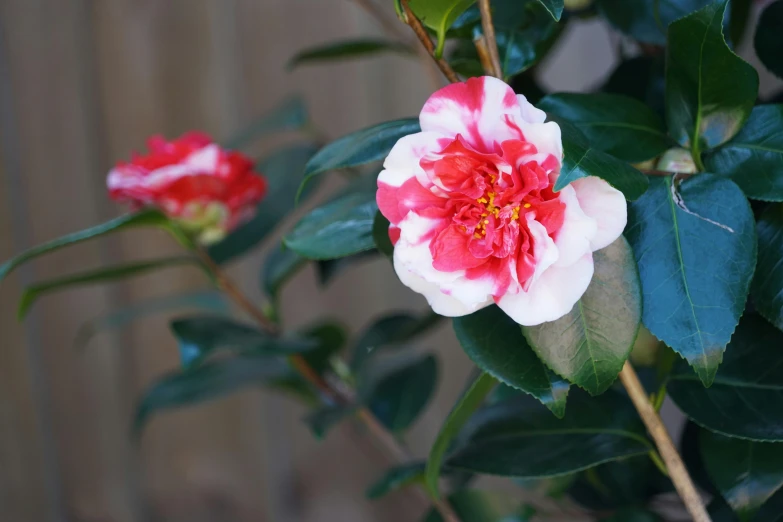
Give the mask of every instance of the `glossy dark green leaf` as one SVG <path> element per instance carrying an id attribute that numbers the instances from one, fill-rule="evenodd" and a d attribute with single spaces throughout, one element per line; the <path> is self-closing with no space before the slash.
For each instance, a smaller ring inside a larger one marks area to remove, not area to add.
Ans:
<path id="1" fill-rule="evenodd" d="M 634 200 L 640 197 L 646 191 L 648 184 L 647 178 L 640 172 L 627 163 L 616 158 L 591 146 L 583 134 L 573 125 L 559 118 L 555 118 L 561 129 L 564 153 L 562 168 L 559 176 L 555 184 L 554 190 L 558 191 L 577 179 L 592 176 L 600 177 L 622 192 L 628 200 Z"/>
<path id="2" fill-rule="evenodd" d="M 431 448 L 426 465 L 425 478 L 425 483 L 431 495 L 438 499 L 439 495 L 438 482 L 446 453 L 454 440 L 473 414 L 482 404 L 487 396 L 498 383 L 490 374 L 479 371 L 457 401 L 444 422 Z"/>
<path id="3" fill-rule="evenodd" d="M 685 465 L 695 485 L 703 490 L 711 496 L 720 496 L 720 493 L 710 478 L 704 465 L 703 459 L 701 455 L 701 439 L 700 432 L 704 429 L 691 420 L 687 420 L 681 435 L 678 450 L 682 457 Z"/>
<path id="4" fill-rule="evenodd" d="M 661 493 L 661 484 L 667 480 L 655 467 L 648 455 L 644 455 L 610 462 L 588 469 L 575 475 L 575 479 L 567 491 L 568 497 L 592 511 L 611 511 L 628 506 L 638 506 L 645 505 L 657 494 Z"/>
<path id="5" fill-rule="evenodd" d="M 630 353 L 636 339 L 641 319 L 642 307 L 640 283 L 632 251 L 624 238 L 621 237 L 609 246 L 594 253 L 595 271 L 589 287 L 570 312 L 558 320 L 522 329 L 531 347 L 546 365 L 559 375 L 596 396 L 608 389 L 616 379 Z"/>
<path id="6" fill-rule="evenodd" d="M 675 365 L 667 387 L 669 395 L 686 415 L 700 425 L 724 435 L 760 441 L 783 441 L 783 370 L 780 353 L 783 342 L 783 333 L 757 315 L 745 315 L 739 325 L 725 353 L 724 360 L 711 387 L 705 389 L 684 363 Z"/>
<path id="7" fill-rule="evenodd" d="M 752 299 L 757 311 L 779 329 L 783 331 L 783 204 L 769 205 L 760 218 L 757 225 L 758 239 L 758 263 L 751 289 Z"/>
<path id="8" fill-rule="evenodd" d="M 257 170 L 266 177 L 268 184 L 267 194 L 257 207 L 256 214 L 251 220 L 234 231 L 225 239 L 209 248 L 209 254 L 218 263 L 224 263 L 245 254 L 261 242 L 283 219 L 294 208 L 297 190 L 302 180 L 302 173 L 304 166 L 316 149 L 313 145 L 293 145 L 276 151 L 258 164 Z"/>
<path id="9" fill-rule="evenodd" d="M 261 116 L 237 134 L 225 141 L 224 147 L 228 149 L 238 149 L 250 145 L 257 139 L 271 133 L 301 129 L 308 122 L 308 113 L 302 97 L 295 96 L 287 99 L 277 107 L 270 112 Z"/>
<path id="10" fill-rule="evenodd" d="M 313 369 L 319 374 L 323 374 L 331 365 L 331 358 L 337 354 L 345 347 L 348 337 L 348 333 L 343 325 L 328 320 L 316 323 L 308 326 L 299 331 L 297 335 L 316 343 L 315 348 L 301 355 L 309 365 Z"/>
<path id="11" fill-rule="evenodd" d="M 666 31 L 672 22 L 715 1 L 714 0 L 597 0 L 596 4 L 600 13 L 615 27 L 622 32 L 641 42 L 659 45 L 666 45 Z"/>
<path id="12" fill-rule="evenodd" d="M 601 518 L 598 522 L 663 522 L 663 520 L 660 516 L 653 512 L 643 508 L 633 507 L 621 509 L 609 517 Z"/>
<path id="13" fill-rule="evenodd" d="M 389 235 L 389 229 L 390 223 L 379 211 L 376 215 L 374 220 L 372 233 L 376 248 L 385 256 L 390 259 L 392 258 L 394 248 Z"/>
<path id="14" fill-rule="evenodd" d="M 321 439 L 325 438 L 328 431 L 339 423 L 352 416 L 355 411 L 355 407 L 350 405 L 339 405 L 337 406 L 325 406 L 317 409 L 306 416 L 304 422 L 309 426 L 316 438 Z"/>
<path id="15" fill-rule="evenodd" d="M 148 419 L 154 414 L 164 410 L 179 408 L 202 403 L 219 398 L 249 386 L 265 384 L 289 374 L 290 370 L 286 364 L 279 360 L 266 357 L 238 357 L 215 361 L 165 375 L 152 384 L 144 393 L 136 408 L 134 423 L 134 433 L 138 436 Z"/>
<path id="16" fill-rule="evenodd" d="M 280 292 L 283 285 L 301 269 L 307 264 L 308 260 L 302 257 L 295 252 L 281 245 L 279 245 L 271 251 L 267 256 L 262 267 L 261 278 L 261 286 L 267 296 L 276 299 Z"/>
<path id="17" fill-rule="evenodd" d="M 443 46 L 445 42 L 446 32 L 461 14 L 477 0 L 408 0 L 408 4 L 413 13 L 419 18 L 424 25 L 435 31 L 438 40 L 435 53 L 438 58 L 442 55 Z"/>
<path id="18" fill-rule="evenodd" d="M 313 210 L 301 219 L 290 233 L 285 236 L 284 242 L 287 247 L 308 259 L 334 259 L 348 256 L 375 248 L 372 232 L 374 220 L 378 209 L 374 191 L 363 188 L 345 192 L 329 202 Z"/>
<path id="19" fill-rule="evenodd" d="M 173 320 L 170 326 L 179 343 L 183 366 L 199 364 L 217 350 L 227 350 L 238 353 L 271 356 L 290 355 L 305 352 L 316 348 L 316 342 L 307 339 L 290 337 L 273 337 L 251 326 L 220 316 L 197 315 Z"/>
<path id="20" fill-rule="evenodd" d="M 701 453 L 707 470 L 712 480 L 742 522 L 749 522 L 764 503 L 777 491 L 783 488 L 783 443 L 758 442 L 727 437 L 707 430 L 701 430 Z"/>
<path id="21" fill-rule="evenodd" d="M 469 489 L 464 489 L 449 495 L 448 501 L 453 510 L 459 518 L 460 522 L 527 522 L 531 520 L 525 515 L 528 511 L 518 498 L 506 492 L 497 492 Z M 432 509 L 421 522 L 444 522 L 436 510 Z"/>
<path id="22" fill-rule="evenodd" d="M 777 0 L 766 7 L 760 17 L 756 30 L 754 41 L 754 47 L 759 58 L 767 69 L 779 77 L 783 79 L 783 53 L 780 52 L 783 47 L 783 36 L 781 33 L 781 27 L 783 27 L 783 0 Z"/>
<path id="23" fill-rule="evenodd" d="M 732 180 L 740 186 L 748 197 L 766 201 L 783 201 L 783 105 L 762 105 L 754 107 L 748 120 L 736 136 L 723 146 L 704 155 L 705 167 L 711 172 L 730 176 Z"/>
<path id="24" fill-rule="evenodd" d="M 425 465 L 423 462 L 415 462 L 410 464 L 398 466 L 390 469 L 366 491 L 366 496 L 371 499 L 378 499 L 392 492 L 406 487 L 410 485 L 423 480 Z"/>
<path id="25" fill-rule="evenodd" d="M 18 309 L 18 316 L 20 320 L 24 318 L 31 307 L 39 298 L 47 294 L 71 288 L 85 285 L 105 283 L 139 275 L 174 266 L 192 265 L 206 269 L 200 263 L 197 258 L 182 256 L 141 262 L 131 263 L 74 274 L 54 279 L 36 283 L 25 288 L 24 292 L 21 297 Z"/>
<path id="26" fill-rule="evenodd" d="M 62 248 L 124 229 L 148 226 L 166 228 L 168 224 L 168 220 L 163 214 L 156 210 L 145 210 L 140 212 L 124 215 L 99 225 L 60 237 L 51 241 L 32 248 L 22 253 L 0 265 L 0 282 L 12 271 L 21 264 L 47 253 L 53 252 Z"/>
<path id="27" fill-rule="evenodd" d="M 386 40 L 365 38 L 326 43 L 312 48 L 307 48 L 299 52 L 288 61 L 288 68 L 292 69 L 301 65 L 316 64 L 326 62 L 367 57 L 387 52 L 412 54 L 412 49 L 400 43 Z"/>
<path id="28" fill-rule="evenodd" d="M 650 452 L 651 446 L 645 435 L 645 429 L 629 400 L 624 396 L 611 390 L 598 397 L 590 397 L 584 392 L 575 389 L 569 396 L 569 407 L 563 419 L 557 419 L 536 400 L 526 395 L 520 395 L 503 402 L 486 407 L 475 414 L 465 429 L 467 441 L 452 454 L 445 464 L 450 467 L 486 474 L 528 478 L 544 477 L 579 471 L 599 464 Z"/>
<path id="29" fill-rule="evenodd" d="M 736 135 L 750 114 L 758 94 L 758 75 L 753 67 L 734 54 L 724 41 L 722 21 L 727 2 L 715 2 L 694 13 L 672 23 L 668 31 L 666 85 L 666 114 L 669 131 L 676 141 L 686 148 L 692 149 L 697 157 L 700 151 L 721 145 Z"/>
<path id="30" fill-rule="evenodd" d="M 453 323 L 457 337 L 465 352 L 477 366 L 501 382 L 531 395 L 539 400 L 557 416 L 564 417 L 569 384 L 544 366 L 526 341 L 519 326 L 516 322 L 495 306 L 491 306 L 466 316 L 454 318 Z"/>
<path id="31" fill-rule="evenodd" d="M 744 309 L 756 261 L 756 236 L 753 215 L 747 200 L 739 188 L 727 178 L 703 173 L 674 185 L 671 177 L 658 177 L 650 181 L 650 188 L 644 196 L 629 206 L 628 223 L 625 234 L 635 253 L 643 291 L 643 322 L 650 332 L 670 346 L 691 364 L 706 386 L 712 382 L 726 346 Z"/>
<path id="32" fill-rule="evenodd" d="M 604 92 L 629 96 L 642 102 L 661 118 L 665 113 L 665 61 L 663 56 L 638 56 L 620 62 L 610 75 L 606 82 L 600 90 Z"/>
<path id="33" fill-rule="evenodd" d="M 328 144 L 318 151 L 310 160 L 305 167 L 304 178 L 302 182 L 302 187 L 318 174 L 331 170 L 349 168 L 384 159 L 399 139 L 407 135 L 420 132 L 420 128 L 418 118 L 406 118 L 382 123 L 351 133 Z"/>
<path id="34" fill-rule="evenodd" d="M 353 347 L 353 353 L 351 361 L 351 367 L 355 372 L 360 368 L 373 356 L 383 350 L 390 348 L 395 348 L 411 341 L 439 323 L 442 317 L 433 313 L 429 313 L 419 316 L 403 313 L 393 313 L 381 317 L 370 324 L 359 336 Z"/>
<path id="35" fill-rule="evenodd" d="M 564 7 L 564 0 L 539 0 L 546 8 L 555 20 L 559 21 L 562 15 Z"/>
<path id="36" fill-rule="evenodd" d="M 652 159 L 671 147 L 672 143 L 666 134 L 666 128 L 658 116 L 644 103 L 625 96 L 601 93 L 586 94 L 574 93 L 561 93 L 547 96 L 537 105 L 540 109 L 570 121 L 583 133 L 593 147 L 628 162 L 635 163 Z"/>

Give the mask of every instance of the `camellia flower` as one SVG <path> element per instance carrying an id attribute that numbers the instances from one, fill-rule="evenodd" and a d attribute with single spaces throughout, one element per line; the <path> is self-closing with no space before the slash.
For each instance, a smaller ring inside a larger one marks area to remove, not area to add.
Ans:
<path id="1" fill-rule="evenodd" d="M 553 122 L 545 123 L 545 113 L 534 107 L 499 79 L 486 76 L 447 86 L 430 96 L 420 114 L 421 132 L 403 137 L 393 147 L 378 178 L 377 202 L 382 213 L 391 223 L 389 234 L 394 244 L 394 267 L 403 284 L 424 295 L 436 313 L 448 316 L 462 316 L 494 303 L 521 325 L 534 325 L 560 318 L 569 312 L 588 287 L 594 271 L 592 252 L 608 245 L 618 238 L 626 224 L 627 210 L 623 194 L 599 178 L 581 178 L 555 193 L 552 188 L 560 172 L 563 153 L 559 126 Z"/>
<path id="2" fill-rule="evenodd" d="M 157 207 L 195 236 L 199 243 L 208 244 L 221 240 L 230 231 L 253 216 L 257 204 L 266 192 L 266 180 L 253 171 L 253 161 L 240 153 L 221 149 L 206 133 L 190 132 L 171 142 L 157 136 L 148 139 L 149 154 L 145 155 L 134 155 L 131 161 L 118 163 L 109 173 L 107 183 L 112 199 L 131 202 L 135 208 L 150 206 Z"/>

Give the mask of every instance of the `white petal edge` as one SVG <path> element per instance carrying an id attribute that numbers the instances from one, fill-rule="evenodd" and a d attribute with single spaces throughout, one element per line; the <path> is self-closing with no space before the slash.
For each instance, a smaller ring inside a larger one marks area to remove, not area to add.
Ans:
<path id="1" fill-rule="evenodd" d="M 581 208 L 584 213 L 596 221 L 597 229 L 591 240 L 591 247 L 593 251 L 599 250 L 613 243 L 622 233 L 627 223 L 627 205 L 625 197 L 621 192 L 610 185 L 605 180 L 595 177 L 589 177 L 576 180 L 570 184 L 574 189 Z"/>
<path id="2" fill-rule="evenodd" d="M 569 266 L 576 262 L 584 255 L 593 251 L 592 242 L 598 230 L 598 225 L 596 220 L 586 214 L 581 207 L 575 189 L 569 184 L 558 193 L 560 201 L 566 205 L 563 225 L 556 235 L 555 241 L 560 255 L 555 265 L 560 267 Z"/>
<path id="3" fill-rule="evenodd" d="M 400 138 L 390 151 L 384 162 L 384 168 L 379 175 L 378 181 L 397 188 L 413 176 L 417 177 L 424 187 L 431 184 L 420 165 L 421 158 L 429 153 L 438 152 L 443 148 L 437 143 L 442 136 L 434 132 L 419 132 Z"/>

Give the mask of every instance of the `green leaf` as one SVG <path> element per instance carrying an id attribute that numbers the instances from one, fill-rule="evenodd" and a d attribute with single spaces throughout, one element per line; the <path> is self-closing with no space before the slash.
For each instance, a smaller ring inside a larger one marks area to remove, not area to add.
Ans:
<path id="1" fill-rule="evenodd" d="M 529 511 L 518 498 L 506 492 L 497 492 L 469 489 L 464 489 L 449 495 L 448 501 L 461 522 L 528 522 L 529 518 L 525 515 Z M 433 508 L 421 522 L 443 522 L 442 516 Z"/>
<path id="2" fill-rule="evenodd" d="M 375 259 L 378 253 L 374 250 L 368 250 L 342 258 L 317 261 L 315 265 L 318 284 L 322 287 L 326 287 L 339 275 L 355 265 Z"/>
<path id="3" fill-rule="evenodd" d="M 562 377 L 586 390 L 593 395 L 601 394 L 609 388 L 616 379 L 631 351 L 639 329 L 642 310 L 641 291 L 638 274 L 632 251 L 624 238 L 621 237 L 609 246 L 594 253 L 595 271 L 589 287 L 570 312 L 558 320 L 522 329 L 531 347 L 549 368 Z"/>
<path id="4" fill-rule="evenodd" d="M 783 443 L 757 442 L 728 437 L 702 429 L 700 436 L 701 454 L 710 477 L 742 522 L 749 522 L 768 499 L 783 487 Z"/>
<path id="5" fill-rule="evenodd" d="M 439 498 L 438 481 L 446 453 L 450 445 L 473 414 L 481 405 L 487 396 L 497 384 L 496 379 L 487 373 L 480 372 L 464 392 L 452 409 L 440 430 L 430 450 L 426 466 L 425 479 L 426 486 L 434 498 Z"/>
<path id="6" fill-rule="evenodd" d="M 636 200 L 647 190 L 648 180 L 642 173 L 625 162 L 597 149 L 593 148 L 581 132 L 573 125 L 561 119 L 557 119 L 562 136 L 564 155 L 561 171 L 555 184 L 554 190 L 559 191 L 573 181 L 590 176 L 598 176 L 623 193 L 628 200 Z"/>
<path id="7" fill-rule="evenodd" d="M 539 400 L 557 416 L 562 418 L 565 412 L 569 384 L 545 367 L 527 343 L 518 324 L 495 306 L 490 306 L 466 316 L 454 318 L 453 323 L 457 337 L 465 352 L 477 366 L 501 382 L 531 395 Z"/>
<path id="8" fill-rule="evenodd" d="M 753 67 L 734 54 L 724 41 L 722 21 L 727 2 L 715 2 L 686 17 L 671 23 L 668 33 L 666 84 L 666 114 L 669 131 L 677 142 L 693 151 L 694 157 L 698 157 L 701 151 L 721 145 L 736 135 L 750 114 L 758 94 L 758 75 Z"/>
<path id="9" fill-rule="evenodd" d="M 539 109 L 570 121 L 583 133 L 593 147 L 628 162 L 635 163 L 651 159 L 659 155 L 671 147 L 672 143 L 666 134 L 666 128 L 658 116 L 645 104 L 637 100 L 625 96 L 601 93 L 585 94 L 569 93 L 547 95 L 538 105 Z"/>
<path id="10" fill-rule="evenodd" d="M 447 31 L 462 13 L 476 1 L 474 0 L 409 0 L 408 4 L 411 10 L 421 21 L 426 26 L 434 30 L 438 40 L 435 52 L 436 57 L 441 58 Z"/>
<path id="11" fill-rule="evenodd" d="M 180 371 L 171 372 L 159 379 L 145 391 L 136 408 L 134 423 L 134 435 L 139 436 L 147 420 L 154 414 L 164 410 L 179 408 L 209 401 L 225 396 L 247 386 L 257 385 L 271 382 L 290 374 L 288 366 L 282 361 L 266 357 L 237 357 L 207 363 Z"/>
<path id="12" fill-rule="evenodd" d="M 366 496 L 370 499 L 378 499 L 383 497 L 392 492 L 422 481 L 424 473 L 425 465 L 423 462 L 416 462 L 392 468 L 385 473 L 383 477 L 374 483 L 366 492 Z"/>
<path id="13" fill-rule="evenodd" d="M 297 190 L 302 179 L 302 171 L 306 163 L 316 150 L 314 146 L 301 144 L 286 147 L 277 151 L 259 163 L 257 170 L 265 176 L 268 183 L 267 194 L 257 207 L 256 214 L 250 221 L 241 226 L 219 243 L 209 248 L 209 254 L 218 263 L 224 263 L 245 254 L 261 242 L 283 219 L 294 208 Z"/>
<path id="14" fill-rule="evenodd" d="M 278 297 L 283 285 L 301 269 L 307 264 L 308 260 L 300 256 L 295 252 L 287 248 L 283 245 L 279 245 L 268 254 L 263 265 L 261 275 L 261 286 L 266 295 L 274 300 Z"/>
<path id="15" fill-rule="evenodd" d="M 105 283 L 129 277 L 140 275 L 164 268 L 192 264 L 201 268 L 211 277 L 209 271 L 201 264 L 197 258 L 181 256 L 176 257 L 131 263 L 74 274 L 34 284 L 26 287 L 20 299 L 18 310 L 18 316 L 20 320 L 24 319 L 32 305 L 43 295 L 83 285 Z"/>
<path id="16" fill-rule="evenodd" d="M 465 443 L 454 452 L 446 462 L 448 467 L 488 474 L 524 478 L 540 478 L 579 471 L 606 462 L 648 453 L 652 447 L 645 435 L 645 429 L 629 400 L 624 396 L 611 390 L 598 397 L 590 397 L 578 389 L 570 394 L 568 411 L 563 419 L 557 419 L 536 400 L 526 395 L 519 395 L 503 402 L 486 407 L 475 414 L 465 430 Z"/>
<path id="17" fill-rule="evenodd" d="M 323 439 L 329 430 L 342 421 L 352 416 L 356 408 L 349 405 L 339 405 L 337 406 L 324 406 L 312 412 L 305 417 L 304 421 L 310 428 L 317 439 Z"/>
<path id="18" fill-rule="evenodd" d="M 597 0 L 597 6 L 599 11 L 615 28 L 641 42 L 659 45 L 666 45 L 666 31 L 672 22 L 708 5 L 716 0 Z"/>
<path id="19" fill-rule="evenodd" d="M 600 90 L 604 92 L 629 96 L 642 102 L 660 117 L 665 113 L 664 104 L 665 82 L 665 61 L 663 56 L 639 56 L 622 61 L 618 64 Z"/>
<path id="20" fill-rule="evenodd" d="M 710 172 L 727 175 L 740 186 L 748 197 L 766 201 L 783 201 L 783 105 L 762 105 L 754 107 L 747 122 L 733 139 L 721 147 L 705 154 L 704 161 L 706 167 Z"/>
<path id="21" fill-rule="evenodd" d="M 434 356 L 429 355 L 393 369 L 387 372 L 374 382 L 368 385 L 369 393 L 364 393 L 365 401 L 378 419 L 392 432 L 399 433 L 409 428 L 423 411 L 436 388 L 437 374 L 437 361 Z"/>
<path id="22" fill-rule="evenodd" d="M 754 46 L 758 57 L 767 69 L 780 78 L 783 78 L 783 55 L 781 55 L 781 47 L 783 44 L 783 35 L 780 34 L 780 30 L 783 25 L 783 0 L 777 0 L 766 7 L 760 17 L 756 30 L 754 41 Z"/>
<path id="23" fill-rule="evenodd" d="M 621 509 L 609 517 L 601 518 L 598 522 L 663 522 L 663 520 L 660 516 L 653 512 L 642 508 L 631 507 Z"/>
<path id="24" fill-rule="evenodd" d="M 359 189 L 347 191 L 324 205 L 316 208 L 302 218 L 290 233 L 285 236 L 284 242 L 287 247 L 308 259 L 334 259 L 344 257 L 375 248 L 372 232 L 373 224 L 378 209 L 374 190 Z"/>
<path id="25" fill-rule="evenodd" d="M 603 464 L 576 474 L 573 482 L 567 491 L 568 497 L 592 511 L 612 511 L 627 506 L 640 506 L 645 505 L 657 494 L 661 493 L 661 484 L 668 480 L 657 470 L 648 455 L 644 455 L 615 461 Z"/>
<path id="26" fill-rule="evenodd" d="M 67 246 L 76 244 L 117 231 L 132 228 L 148 226 L 167 228 L 168 220 L 162 213 L 156 210 L 151 209 L 124 215 L 96 226 L 63 236 L 51 241 L 32 248 L 0 265 L 0 282 L 17 267 L 26 262 L 47 253 L 53 252 Z"/>
<path id="27" fill-rule="evenodd" d="M 389 236 L 389 230 L 390 222 L 379 212 L 376 213 L 373 225 L 372 233 L 374 242 L 377 249 L 385 256 L 390 259 L 392 259 L 394 247 Z"/>
<path id="28" fill-rule="evenodd" d="M 348 334 L 343 326 L 337 323 L 330 321 L 323 321 L 310 325 L 302 330 L 298 333 L 302 337 L 316 342 L 316 348 L 301 354 L 305 360 L 319 375 L 322 374 L 331 367 L 331 358 L 345 347 L 348 338 Z"/>
<path id="29" fill-rule="evenodd" d="M 359 370 L 370 358 L 385 349 L 398 347 L 403 344 L 411 341 L 439 323 L 443 317 L 431 312 L 421 316 L 415 316 L 405 313 L 394 313 L 383 316 L 373 322 L 363 331 L 354 345 L 350 367 L 355 371 Z"/>
<path id="30" fill-rule="evenodd" d="M 651 333 L 671 347 L 690 363 L 706 386 L 710 385 L 721 361 L 723 352 L 744 309 L 756 261 L 756 236 L 753 215 L 746 198 L 733 182 L 721 176 L 702 174 L 674 184 L 671 177 L 659 177 L 650 181 L 650 188 L 644 196 L 629 206 L 628 223 L 625 234 L 634 251 L 639 269 L 643 295 L 643 323 Z"/>
<path id="31" fill-rule="evenodd" d="M 179 343 L 183 366 L 190 366 L 199 364 L 217 350 L 226 350 L 245 354 L 271 356 L 286 356 L 316 349 L 316 343 L 307 339 L 288 337 L 272 337 L 258 329 L 220 316 L 197 315 L 178 319 L 171 322 L 170 326 Z"/>
<path id="32" fill-rule="evenodd" d="M 724 363 L 718 371 L 713 384 L 710 388 L 704 388 L 684 364 L 676 364 L 666 387 L 669 395 L 686 415 L 700 425 L 724 435 L 759 441 L 783 441 L 783 367 L 780 363 L 780 349 L 783 345 L 783 334 L 757 315 L 746 315 L 739 324 L 726 351 Z"/>
<path id="33" fill-rule="evenodd" d="M 224 143 L 224 147 L 228 149 L 239 149 L 249 145 L 254 141 L 262 136 L 272 133 L 290 130 L 296 130 L 302 128 L 308 121 L 307 110 L 302 97 L 296 96 L 285 100 L 276 108 L 254 121 L 244 129 Z"/>
<path id="34" fill-rule="evenodd" d="M 308 162 L 305 167 L 304 177 L 300 191 L 315 176 L 326 171 L 353 167 L 384 159 L 399 139 L 410 134 L 420 132 L 418 118 L 409 118 L 381 123 L 349 134 L 330 143 L 318 151 Z"/>
<path id="35" fill-rule="evenodd" d="M 755 276 L 751 288 L 751 295 L 757 311 L 779 329 L 783 331 L 783 204 L 776 204 L 768 207 L 761 216 L 757 224 L 758 240 L 758 263 Z"/>
<path id="36" fill-rule="evenodd" d="M 559 21 L 562 15 L 564 7 L 564 0 L 539 0 L 542 4 L 552 16 L 555 20 Z"/>
<path id="37" fill-rule="evenodd" d="M 385 52 L 392 52 L 408 54 L 414 54 L 408 46 L 396 42 L 378 39 L 362 38 L 328 43 L 305 49 L 299 52 L 289 60 L 287 67 L 291 69 L 301 65 L 372 56 Z"/>

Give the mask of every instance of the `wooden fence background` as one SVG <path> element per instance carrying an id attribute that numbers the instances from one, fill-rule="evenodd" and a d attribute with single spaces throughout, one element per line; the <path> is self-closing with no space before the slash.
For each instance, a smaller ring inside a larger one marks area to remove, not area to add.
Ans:
<path id="1" fill-rule="evenodd" d="M 82 323 L 129 302 L 205 286 L 200 274 L 190 269 L 172 269 L 125 283 L 58 294 L 41 301 L 22 325 L 15 320 L 16 301 L 23 284 L 111 262 L 163 255 L 177 250 L 163 234 L 137 231 L 71 248 L 25 267 L 0 285 L 0 520 L 12 522 L 168 522 L 331 521 L 350 522 L 415 520 L 422 508 L 403 494 L 373 504 L 363 499 L 362 491 L 384 469 L 382 459 L 367 459 L 344 429 L 317 443 L 299 421 L 305 412 L 284 399 L 254 391 L 154 419 L 138 447 L 127 436 L 135 399 L 154 378 L 177 364 L 178 354 L 164 317 L 145 319 L 124 330 L 97 336 L 84 351 L 74 350 L 74 338 Z M 379 27 L 349 0 L 0 0 L 0 259 L 47 239 L 104 221 L 121 211 L 106 198 L 104 175 L 113 162 L 142 147 L 148 134 L 173 136 L 194 127 L 224 138 L 295 91 L 305 96 L 315 122 L 333 136 L 385 119 L 416 114 L 432 87 L 418 61 L 394 57 L 284 72 L 285 63 L 297 50 L 321 42 L 358 35 L 379 35 Z M 311 271 L 293 281 L 283 304 L 301 323 L 328 311 L 356 329 L 380 311 L 425 304 L 398 283 L 384 262 L 363 265 L 350 281 L 343 278 L 326 291 L 317 291 Z M 613 66 L 615 39 L 599 21 L 575 23 L 544 71 L 543 83 L 559 90 L 578 90 L 595 83 Z M 446 326 L 422 344 L 440 351 L 445 382 L 431 407 L 410 435 L 410 445 L 423 455 L 471 367 Z M 231 268 L 231 273 L 256 298 L 260 253 Z"/>

